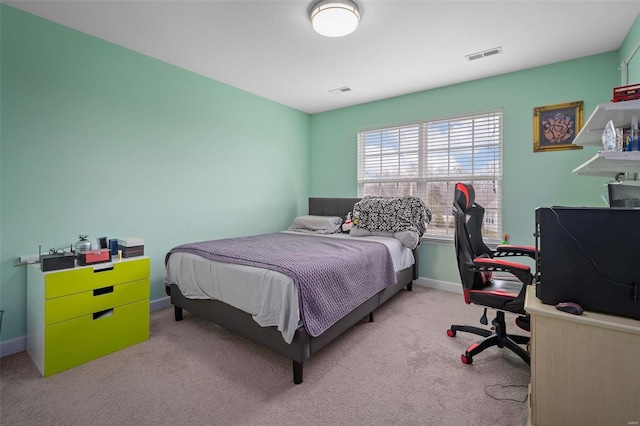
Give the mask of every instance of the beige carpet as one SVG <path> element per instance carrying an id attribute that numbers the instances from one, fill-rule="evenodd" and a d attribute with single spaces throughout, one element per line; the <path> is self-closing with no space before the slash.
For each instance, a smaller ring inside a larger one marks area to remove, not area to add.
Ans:
<path id="1" fill-rule="evenodd" d="M 462 333 L 451 339 L 445 332 L 452 322 L 476 325 L 483 309 L 465 305 L 461 295 L 415 286 L 413 292 L 403 291 L 376 311 L 373 324 L 364 320 L 305 363 L 304 381 L 300 386 L 292 384 L 291 361 L 186 313 L 183 322 L 174 322 L 172 308 L 152 313 L 150 340 L 48 378 L 42 378 L 25 352 L 0 359 L 0 424 L 7 425 L 447 425 L 526 425 L 527 387 L 530 379 L 529 367 L 510 351 L 493 347 L 475 358 L 472 366 L 461 364 L 460 355 L 477 337 Z M 510 331 L 518 330 L 508 316 Z"/>

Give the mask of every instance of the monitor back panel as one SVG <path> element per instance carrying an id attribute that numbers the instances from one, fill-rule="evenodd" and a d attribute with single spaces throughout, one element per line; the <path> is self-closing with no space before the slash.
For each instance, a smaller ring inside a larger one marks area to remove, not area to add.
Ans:
<path id="1" fill-rule="evenodd" d="M 640 209 L 550 207 L 536 209 L 536 224 L 538 232 L 538 246 L 540 250 L 540 281 L 536 288 L 536 294 L 543 303 L 555 305 L 560 302 L 575 302 L 587 310 L 632 317 L 640 320 Z"/>

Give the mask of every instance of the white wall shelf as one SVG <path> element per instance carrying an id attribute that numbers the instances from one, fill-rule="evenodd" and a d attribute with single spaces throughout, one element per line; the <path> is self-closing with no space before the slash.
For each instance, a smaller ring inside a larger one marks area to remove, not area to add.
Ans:
<path id="1" fill-rule="evenodd" d="M 602 146 L 602 133 L 608 121 L 611 120 L 616 128 L 630 128 L 632 117 L 640 115 L 640 99 L 636 100 L 619 102 L 611 102 L 599 104 L 588 119 L 574 140 L 572 144 L 584 146 Z"/>
<path id="2" fill-rule="evenodd" d="M 640 151 L 622 152 L 603 152 L 597 154 L 572 171 L 577 175 L 607 177 L 613 179 L 619 173 L 629 172 L 634 173 L 640 173 Z"/>
<path id="3" fill-rule="evenodd" d="M 574 140 L 572 144 L 584 146 L 602 146 L 602 132 L 610 119 L 616 128 L 630 128 L 633 116 L 640 116 L 640 99 L 637 100 L 618 102 L 610 102 L 599 104 L 588 119 Z M 640 173 L 640 151 L 631 151 L 615 152 L 601 151 L 595 155 L 577 168 L 572 171 L 578 175 L 605 177 L 613 179 L 620 173 Z"/>

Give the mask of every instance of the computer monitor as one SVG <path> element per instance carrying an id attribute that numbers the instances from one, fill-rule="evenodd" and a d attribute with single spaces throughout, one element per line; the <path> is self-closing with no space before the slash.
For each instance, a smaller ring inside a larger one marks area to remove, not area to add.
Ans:
<path id="1" fill-rule="evenodd" d="M 585 310 L 601 312 L 640 319 L 640 234 L 640 208 L 589 208 L 567 207 L 538 207 L 536 211 L 536 244 L 539 249 L 539 258 L 537 263 L 540 280 L 536 287 L 536 295 L 543 303 L 554 305 L 561 302 L 574 302 L 580 304 Z"/>
<path id="2" fill-rule="evenodd" d="M 633 208 L 640 207 L 640 185 L 635 182 L 621 182 L 609 183 L 608 186 L 609 203 L 610 207 L 614 207 Z"/>

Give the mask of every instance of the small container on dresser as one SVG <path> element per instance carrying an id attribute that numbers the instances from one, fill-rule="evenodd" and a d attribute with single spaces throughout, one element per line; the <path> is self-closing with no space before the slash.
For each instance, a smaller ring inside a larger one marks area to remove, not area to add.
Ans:
<path id="1" fill-rule="evenodd" d="M 42 272 L 38 264 L 27 267 L 27 351 L 41 374 L 47 377 L 143 341 L 149 339 L 149 319 L 150 259 L 146 257 L 56 271 Z"/>
<path id="2" fill-rule="evenodd" d="M 118 239 L 118 250 L 122 250 L 122 257 L 125 258 L 135 257 L 144 255 L 144 240 L 140 238 L 134 237 L 130 237 L 128 238 Z"/>

